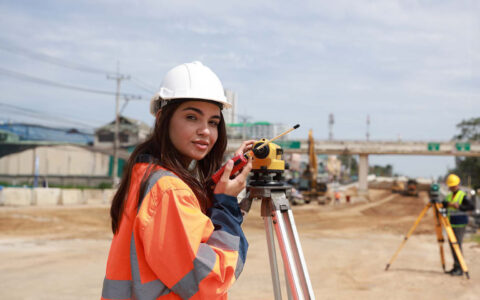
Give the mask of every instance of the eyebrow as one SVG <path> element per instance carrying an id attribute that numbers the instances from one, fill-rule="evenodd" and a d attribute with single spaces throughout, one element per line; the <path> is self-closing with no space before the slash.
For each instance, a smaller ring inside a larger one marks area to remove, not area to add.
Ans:
<path id="1" fill-rule="evenodd" d="M 204 115 L 203 111 L 197 108 L 193 107 L 187 107 L 182 110 L 183 111 L 192 110 L 203 116 Z M 220 115 L 215 115 L 210 118 L 219 119 L 220 119 Z"/>

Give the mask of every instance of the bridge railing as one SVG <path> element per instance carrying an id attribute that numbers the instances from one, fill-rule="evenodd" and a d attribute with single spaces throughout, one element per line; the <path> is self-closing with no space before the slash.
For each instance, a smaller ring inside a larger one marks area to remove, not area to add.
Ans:
<path id="1" fill-rule="evenodd" d="M 393 155 L 433 155 L 462 156 L 480 156 L 480 143 L 476 142 L 452 141 L 440 142 L 436 141 L 432 142 L 422 141 L 359 141 L 337 140 L 332 141 L 328 140 L 315 141 L 315 150 L 317 154 L 373 154 L 384 155 L 388 154 Z M 292 148 L 284 147 L 285 153 L 308 153 L 308 140 L 300 140 L 294 145 L 299 147 Z M 228 140 L 227 152 L 232 153 L 240 146 L 242 140 Z"/>

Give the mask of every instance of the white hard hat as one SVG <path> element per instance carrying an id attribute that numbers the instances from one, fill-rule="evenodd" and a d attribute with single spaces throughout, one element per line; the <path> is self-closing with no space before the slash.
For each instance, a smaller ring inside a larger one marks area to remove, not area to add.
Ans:
<path id="1" fill-rule="evenodd" d="M 191 63 L 186 63 L 175 67 L 167 73 L 162 82 L 159 92 L 155 94 L 150 103 L 150 111 L 154 117 L 157 111 L 171 100 L 176 99 L 200 99 L 213 101 L 222 104 L 224 108 L 230 108 L 231 104 L 227 102 L 221 81 L 211 69 L 203 65 L 201 62 L 196 61 Z"/>

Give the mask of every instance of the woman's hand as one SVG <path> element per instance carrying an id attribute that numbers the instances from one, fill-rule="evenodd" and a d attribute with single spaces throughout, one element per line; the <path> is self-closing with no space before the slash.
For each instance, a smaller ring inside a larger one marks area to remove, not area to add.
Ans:
<path id="1" fill-rule="evenodd" d="M 232 168 L 233 170 L 233 160 L 229 160 L 226 165 L 223 173 L 220 179 L 216 185 L 214 190 L 214 194 L 224 194 L 236 197 L 245 187 L 247 178 L 249 173 L 252 168 L 252 159 L 253 158 L 249 157 L 248 162 L 243 168 L 241 172 L 234 178 L 230 179 Z M 242 148 L 240 146 L 239 150 Z"/>
<path id="2" fill-rule="evenodd" d="M 236 150 L 235 155 L 235 156 L 243 154 L 247 152 L 252 149 L 253 145 L 256 141 L 254 140 L 247 140 L 249 141 L 244 141 L 238 149 Z"/>

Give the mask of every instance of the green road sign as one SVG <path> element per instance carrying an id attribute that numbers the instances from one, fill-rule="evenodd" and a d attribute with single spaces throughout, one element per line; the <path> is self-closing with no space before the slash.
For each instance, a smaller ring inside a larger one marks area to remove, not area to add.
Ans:
<path id="1" fill-rule="evenodd" d="M 466 142 L 459 142 L 455 144 L 457 151 L 470 151 L 470 143 Z"/>
<path id="2" fill-rule="evenodd" d="M 439 151 L 440 147 L 440 143 L 428 143 L 428 151 Z"/>
<path id="3" fill-rule="evenodd" d="M 299 141 L 276 141 L 272 142 L 274 143 L 285 149 L 300 149 L 301 142 Z"/>

